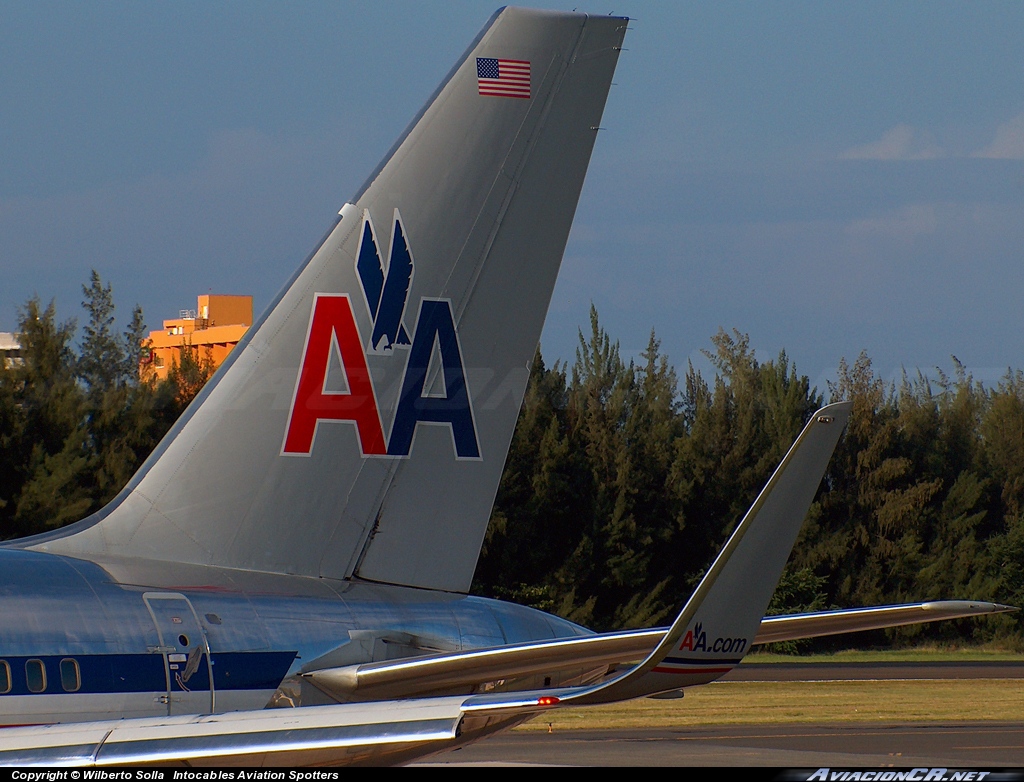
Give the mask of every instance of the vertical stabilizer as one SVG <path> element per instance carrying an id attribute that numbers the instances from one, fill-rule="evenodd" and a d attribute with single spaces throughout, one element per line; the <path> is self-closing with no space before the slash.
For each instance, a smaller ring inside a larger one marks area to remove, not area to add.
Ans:
<path id="1" fill-rule="evenodd" d="M 26 541 L 36 549 L 80 556 L 129 556 L 277 572 L 342 577 L 459 591 L 470 584 L 604 106 L 627 19 L 511 9 L 498 12 L 357 196 L 342 208 L 335 226 L 120 496 L 95 516 L 56 534 Z"/>

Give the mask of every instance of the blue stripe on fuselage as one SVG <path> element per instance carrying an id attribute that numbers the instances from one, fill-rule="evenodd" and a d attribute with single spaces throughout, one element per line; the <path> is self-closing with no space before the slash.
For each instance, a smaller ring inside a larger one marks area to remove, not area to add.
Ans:
<path id="1" fill-rule="evenodd" d="M 11 688 L 5 695 L 59 694 L 69 692 L 62 687 L 60 661 L 71 658 L 79 664 L 81 685 L 76 693 L 121 693 L 166 691 L 166 683 L 163 655 L 158 653 L 141 654 L 51 655 L 0 657 L 10 666 Z M 242 690 L 273 690 L 278 687 L 296 656 L 296 651 L 268 652 L 216 652 L 212 654 L 215 691 Z M 46 674 L 46 689 L 39 693 L 32 693 L 27 687 L 26 664 L 29 660 L 42 660 Z M 189 691 L 209 690 L 209 678 L 205 659 L 188 683 Z M 171 671 L 171 687 L 175 692 L 182 690 Z"/>

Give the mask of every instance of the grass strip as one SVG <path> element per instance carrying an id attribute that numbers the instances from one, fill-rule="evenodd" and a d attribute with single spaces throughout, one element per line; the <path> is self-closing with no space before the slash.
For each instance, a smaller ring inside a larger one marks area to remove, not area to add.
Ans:
<path id="1" fill-rule="evenodd" d="M 673 700 L 644 699 L 605 706 L 557 710 L 538 717 L 516 729 L 540 731 L 552 730 L 634 728 L 664 728 L 718 724 L 755 724 L 841 722 L 906 722 L 1019 721 L 1024 713 L 1024 679 L 945 680 L 885 680 L 829 682 L 723 682 L 687 689 L 684 698 Z"/>

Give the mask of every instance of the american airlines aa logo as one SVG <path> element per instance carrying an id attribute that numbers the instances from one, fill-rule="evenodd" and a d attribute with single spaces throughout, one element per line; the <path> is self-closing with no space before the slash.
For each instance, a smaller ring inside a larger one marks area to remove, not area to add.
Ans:
<path id="1" fill-rule="evenodd" d="M 413 258 L 401 218 L 396 208 L 388 260 L 384 264 L 369 212 L 364 213 L 355 268 L 372 325 L 371 337 L 365 343 L 359 334 L 349 294 L 315 293 L 307 335 L 282 451 L 286 455 L 310 455 L 318 426 L 324 422 L 346 422 L 355 426 L 362 456 L 408 457 L 418 423 L 450 425 L 456 459 L 479 459 L 480 453 L 460 344 L 449 300 L 422 297 L 411 340 L 405 326 L 406 308 L 414 270 Z M 367 354 L 390 356 L 393 361 L 407 355 L 396 412 L 386 441 L 377 399 L 367 360 Z M 428 371 L 436 345 L 444 395 L 427 391 Z M 327 391 L 329 366 L 336 356 L 344 372 L 347 389 Z"/>

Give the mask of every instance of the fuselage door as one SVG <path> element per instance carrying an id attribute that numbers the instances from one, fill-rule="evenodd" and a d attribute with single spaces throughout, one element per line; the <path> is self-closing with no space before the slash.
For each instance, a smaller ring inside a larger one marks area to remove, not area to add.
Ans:
<path id="1" fill-rule="evenodd" d="M 166 684 L 167 715 L 215 712 L 215 700 L 212 665 L 208 640 L 191 603 L 184 595 L 177 593 L 148 592 L 142 595 L 158 631 L 159 647 L 150 647 L 150 651 L 163 655 Z"/>

